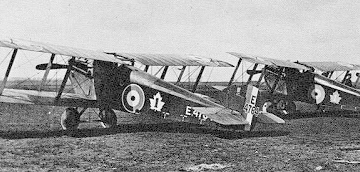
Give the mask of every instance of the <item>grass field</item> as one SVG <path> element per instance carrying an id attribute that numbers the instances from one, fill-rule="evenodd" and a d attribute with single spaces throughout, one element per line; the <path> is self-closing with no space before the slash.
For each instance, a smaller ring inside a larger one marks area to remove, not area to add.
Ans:
<path id="1" fill-rule="evenodd" d="M 87 123 L 81 124 L 79 132 L 70 137 L 60 130 L 59 116 L 54 113 L 61 113 L 63 109 L 57 107 L 52 115 L 47 114 L 48 110 L 53 110 L 52 107 L 13 105 L 0 105 L 1 109 L 8 112 L 1 114 L 2 119 L 0 131 L 0 171 L 352 171 L 360 171 L 360 118 L 326 117 L 287 120 L 285 125 L 257 125 L 253 133 L 247 133 L 179 123 L 164 123 L 159 118 L 148 116 L 140 116 L 118 113 L 119 126 L 113 130 L 101 129 L 99 123 Z M 83 116 L 81 120 L 97 119 L 91 110 Z M 344 114 L 332 114 L 339 117 Z"/>

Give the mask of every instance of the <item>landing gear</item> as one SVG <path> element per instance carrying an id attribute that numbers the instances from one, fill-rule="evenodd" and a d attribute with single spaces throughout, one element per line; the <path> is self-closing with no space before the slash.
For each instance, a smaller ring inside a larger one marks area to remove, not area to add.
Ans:
<path id="1" fill-rule="evenodd" d="M 117 117 L 115 113 L 112 109 L 107 109 L 103 110 L 100 110 L 99 116 L 101 120 L 101 124 L 103 127 L 104 128 L 114 128 L 117 124 Z"/>
<path id="2" fill-rule="evenodd" d="M 274 104 L 269 101 L 267 101 L 263 104 L 262 111 L 263 112 L 274 113 L 274 109 L 275 110 L 273 105 Z"/>
<path id="3" fill-rule="evenodd" d="M 296 106 L 294 102 L 293 101 L 283 100 L 284 99 L 276 100 L 276 99 L 272 101 L 268 101 L 264 103 L 263 107 L 263 111 L 268 112 L 275 114 L 288 115 L 288 114 L 292 115 L 292 114 L 296 113 Z"/>
<path id="4" fill-rule="evenodd" d="M 61 118 L 60 122 L 63 129 L 63 130 L 72 131 L 76 130 L 78 127 L 80 122 L 80 118 L 81 114 L 75 109 L 77 108 L 66 108 L 66 109 L 61 116 Z"/>

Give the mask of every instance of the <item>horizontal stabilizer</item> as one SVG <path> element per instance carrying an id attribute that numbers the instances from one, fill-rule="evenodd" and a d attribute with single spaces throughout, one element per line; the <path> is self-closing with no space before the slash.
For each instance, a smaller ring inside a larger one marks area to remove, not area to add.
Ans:
<path id="1" fill-rule="evenodd" d="M 228 86 L 214 85 L 216 86 L 211 86 L 214 88 L 220 91 L 222 91 L 226 89 L 227 87 Z"/>
<path id="2" fill-rule="evenodd" d="M 258 117 L 259 122 L 264 123 L 285 123 L 285 121 L 279 117 L 271 113 L 265 112 L 261 113 L 260 113 Z"/>
<path id="3" fill-rule="evenodd" d="M 230 109 L 217 107 L 193 107 L 193 109 L 194 109 L 202 114 L 207 116 L 207 117 L 213 121 L 223 125 L 242 125 L 249 124 L 243 116 L 238 112 Z"/>

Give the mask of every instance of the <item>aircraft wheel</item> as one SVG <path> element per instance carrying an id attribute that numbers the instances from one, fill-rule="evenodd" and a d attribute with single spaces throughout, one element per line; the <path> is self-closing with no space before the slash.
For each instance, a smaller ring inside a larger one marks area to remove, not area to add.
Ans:
<path id="1" fill-rule="evenodd" d="M 80 121 L 80 115 L 78 111 L 74 108 L 66 108 L 66 110 L 62 113 L 60 122 L 63 129 L 63 130 L 67 130 L 72 131 L 77 129 L 79 125 Z"/>
<path id="2" fill-rule="evenodd" d="M 277 104 L 277 109 L 280 110 L 284 110 L 286 107 L 286 101 L 284 100 L 279 100 Z"/>
<path id="3" fill-rule="evenodd" d="M 269 101 L 268 101 L 264 103 L 262 109 L 263 112 L 268 112 L 269 109 L 270 111 L 270 109 L 272 105 L 273 104 Z"/>
<path id="4" fill-rule="evenodd" d="M 103 128 L 114 128 L 117 124 L 117 117 L 115 113 L 112 109 L 106 109 L 108 110 L 103 110 L 100 115 L 101 121 L 102 121 L 101 124 Z"/>
<path id="5" fill-rule="evenodd" d="M 263 105 L 262 107 L 262 111 L 265 112 L 272 113 L 276 113 L 277 111 L 277 109 L 276 104 L 275 104 L 270 101 L 266 101 Z"/>

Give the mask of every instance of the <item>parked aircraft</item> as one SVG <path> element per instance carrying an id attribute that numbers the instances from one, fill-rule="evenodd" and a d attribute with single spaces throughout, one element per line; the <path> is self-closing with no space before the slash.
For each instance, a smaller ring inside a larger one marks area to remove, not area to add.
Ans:
<path id="1" fill-rule="evenodd" d="M 260 75 L 258 82 L 264 80 L 265 87 L 260 87 L 257 104 L 257 106 L 262 107 L 262 112 L 270 112 L 278 115 L 285 116 L 289 114 L 302 113 L 299 109 L 299 105 L 312 106 L 316 105 L 318 111 L 331 111 L 335 110 L 360 111 L 360 90 L 354 88 L 345 84 L 346 77 L 340 82 L 330 78 L 334 71 L 346 71 L 345 77 L 352 71 L 356 70 L 360 70 L 360 66 L 358 65 L 336 62 L 293 62 L 257 56 L 251 56 L 234 52 L 230 52 L 230 54 L 239 58 L 237 69 L 242 60 L 244 60 L 255 64 L 253 69 L 246 71 L 250 76 L 245 88 L 249 84 L 254 75 Z M 260 70 L 257 69 L 258 65 L 263 65 L 264 67 Z M 315 70 L 320 71 L 319 75 Z"/>
<path id="2" fill-rule="evenodd" d="M 38 42 L 13 39 L 4 39 L 0 41 L 0 47 L 12 48 L 12 55 L 0 88 L 0 102 L 11 103 L 34 104 L 68 107 L 61 116 L 61 124 L 64 130 L 75 130 L 80 122 L 80 117 L 87 108 L 98 108 L 102 125 L 107 128 L 114 127 L 117 123 L 117 118 L 114 110 L 118 110 L 136 115 L 147 113 L 157 114 L 166 119 L 210 125 L 228 126 L 246 130 L 250 130 L 255 116 L 258 121 L 266 123 L 285 123 L 282 119 L 265 111 L 260 111 L 257 105 L 258 87 L 251 85 L 247 86 L 244 96 L 238 104 L 243 107 L 239 108 L 226 107 L 221 101 L 215 101 L 205 96 L 197 94 L 163 80 L 166 70 L 160 78 L 151 75 L 138 68 L 134 67 L 134 63 L 138 62 L 146 66 L 145 71 L 151 66 L 185 66 L 202 66 L 202 72 L 205 66 L 233 66 L 225 62 L 193 55 L 155 54 L 137 54 L 100 52 Z M 18 51 L 22 50 L 46 53 L 50 55 L 48 64 L 40 64 L 36 66 L 36 70 L 44 70 L 43 78 L 37 90 L 29 90 L 9 89 L 5 87 Z M 43 91 L 50 70 L 66 69 L 63 80 L 57 92 Z M 70 59 L 64 64 L 53 63 L 55 56 L 66 56 Z M 63 93 L 69 79 L 75 93 Z M 194 91 L 200 79 L 201 72 L 192 90 Z M 302 65 L 292 64 L 296 67 Z"/>

